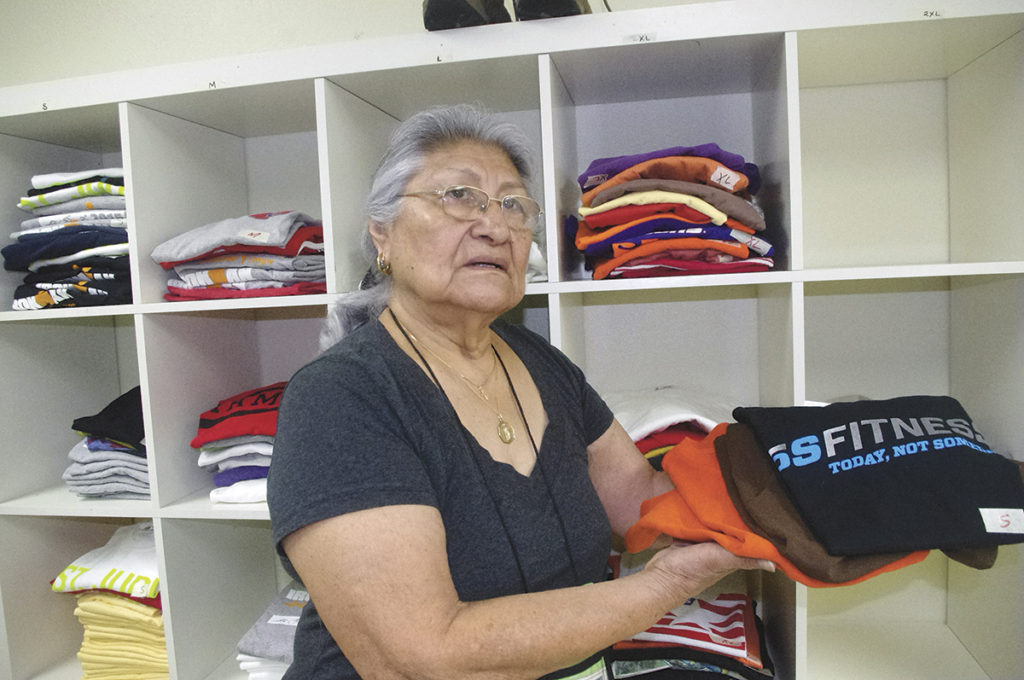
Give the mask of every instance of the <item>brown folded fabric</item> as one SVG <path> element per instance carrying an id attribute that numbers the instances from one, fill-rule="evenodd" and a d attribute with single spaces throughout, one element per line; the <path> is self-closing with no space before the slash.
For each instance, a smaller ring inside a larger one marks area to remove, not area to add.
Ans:
<path id="1" fill-rule="evenodd" d="M 733 422 L 715 442 L 715 449 L 727 490 L 736 509 L 752 531 L 773 543 L 780 552 L 808 575 L 828 583 L 837 583 L 850 581 L 904 557 L 910 553 L 857 556 L 834 556 L 827 553 L 823 545 L 813 537 L 776 476 L 772 461 L 762 452 L 750 426 Z"/>
<path id="2" fill-rule="evenodd" d="M 629 193 L 641 192 L 658 190 L 694 196 L 703 200 L 727 215 L 757 231 L 763 231 L 766 227 L 764 218 L 754 205 L 741 196 L 709 185 L 689 181 L 654 178 L 630 180 L 610 187 L 594 195 L 589 207 L 596 208 L 605 203 Z"/>
<path id="3" fill-rule="evenodd" d="M 995 563 L 998 552 L 998 546 L 985 546 L 987 547 L 955 549 L 943 549 L 943 553 L 951 559 L 972 568 L 979 569 L 987 569 L 992 567 Z"/>

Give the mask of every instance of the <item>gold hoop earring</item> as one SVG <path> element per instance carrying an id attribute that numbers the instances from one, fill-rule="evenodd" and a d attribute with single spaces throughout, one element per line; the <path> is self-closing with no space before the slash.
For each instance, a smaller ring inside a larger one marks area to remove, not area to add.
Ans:
<path id="1" fill-rule="evenodd" d="M 382 252 L 377 254 L 376 261 L 376 267 L 380 273 L 386 276 L 390 276 L 392 272 L 391 266 L 386 260 Z"/>

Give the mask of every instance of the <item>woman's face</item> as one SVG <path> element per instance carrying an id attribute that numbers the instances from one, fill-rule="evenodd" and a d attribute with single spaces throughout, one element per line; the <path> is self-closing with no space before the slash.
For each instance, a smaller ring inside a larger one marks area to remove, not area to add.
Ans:
<path id="1" fill-rule="evenodd" d="M 415 305 L 440 312 L 475 312 L 496 317 L 519 303 L 524 293 L 525 275 L 531 243 L 530 230 L 512 230 L 506 224 L 497 203 L 491 202 L 486 212 L 471 220 L 461 220 L 448 216 L 442 209 L 440 197 L 403 197 L 398 218 L 388 232 L 370 227 L 375 243 L 392 268 L 392 299 L 399 298 L 404 305 Z M 405 193 L 436 190 L 453 185 L 468 185 L 480 188 L 495 199 L 512 194 L 526 195 L 526 189 L 518 172 L 506 154 L 497 147 L 469 141 L 446 146 L 428 155 L 420 171 L 408 183 Z"/>

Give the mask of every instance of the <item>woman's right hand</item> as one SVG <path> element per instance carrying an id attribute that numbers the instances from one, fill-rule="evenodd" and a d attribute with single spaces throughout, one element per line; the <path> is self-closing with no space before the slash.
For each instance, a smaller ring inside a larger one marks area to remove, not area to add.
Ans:
<path id="1" fill-rule="evenodd" d="M 704 591 L 734 571 L 758 569 L 771 572 L 775 571 L 775 564 L 767 560 L 737 556 L 714 542 L 690 543 L 675 542 L 654 554 L 645 567 L 644 572 L 658 579 L 660 583 L 673 597 L 680 604 Z"/>

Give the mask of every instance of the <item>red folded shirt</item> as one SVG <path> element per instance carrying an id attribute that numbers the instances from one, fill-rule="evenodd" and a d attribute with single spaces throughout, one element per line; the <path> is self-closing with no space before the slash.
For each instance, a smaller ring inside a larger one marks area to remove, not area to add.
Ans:
<path id="1" fill-rule="evenodd" d="M 261 435 L 274 436 L 276 432 L 277 414 L 280 401 L 286 382 L 282 381 L 263 387 L 240 393 L 222 400 L 213 408 L 204 412 L 200 416 L 197 434 L 189 443 L 194 449 L 210 442 L 245 435 Z"/>

